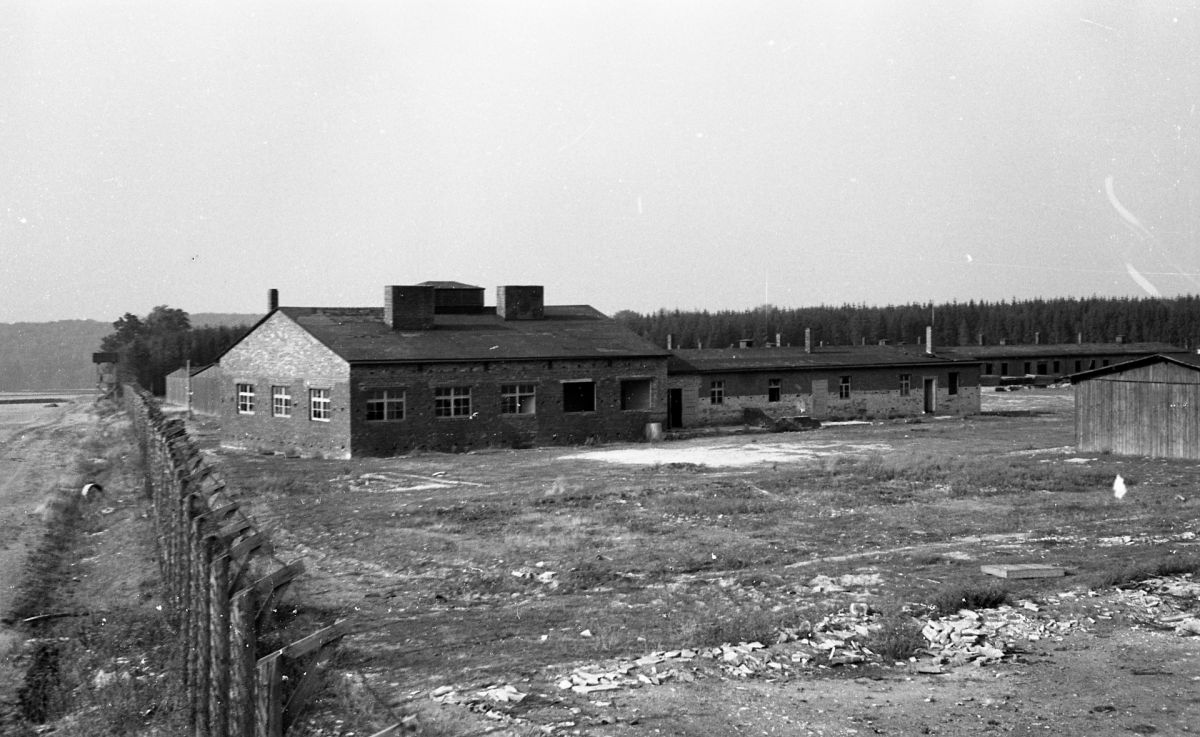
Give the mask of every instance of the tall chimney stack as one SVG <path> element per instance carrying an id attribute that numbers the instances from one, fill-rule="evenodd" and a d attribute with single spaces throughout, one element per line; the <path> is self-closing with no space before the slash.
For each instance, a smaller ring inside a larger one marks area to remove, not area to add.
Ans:
<path id="1" fill-rule="evenodd" d="M 928 355 L 933 355 L 933 326 L 926 326 L 925 343 L 925 353 Z"/>
<path id="2" fill-rule="evenodd" d="M 811 328 L 805 328 L 804 335 L 804 348 L 806 353 L 812 353 L 812 335 Z"/>
<path id="3" fill-rule="evenodd" d="M 666 337 L 666 350 L 674 350 L 674 334 L 668 333 Z"/>
<path id="4" fill-rule="evenodd" d="M 272 312 L 278 309 L 279 305 L 279 289 L 271 288 L 268 293 L 268 312 Z"/>

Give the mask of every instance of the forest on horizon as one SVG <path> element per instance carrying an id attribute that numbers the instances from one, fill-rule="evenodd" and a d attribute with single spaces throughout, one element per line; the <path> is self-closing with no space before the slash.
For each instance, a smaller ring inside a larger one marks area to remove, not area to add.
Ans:
<path id="1" fill-rule="evenodd" d="M 769 305 L 744 311 L 665 310 L 644 314 L 626 310 L 615 313 L 614 318 L 650 341 L 665 347 L 670 334 L 675 348 L 728 348 L 747 338 L 759 346 L 775 342 L 778 335 L 782 345 L 803 345 L 805 328 L 811 330 L 814 343 L 830 345 L 874 344 L 883 341 L 899 344 L 923 342 L 927 325 L 933 327 L 933 345 L 949 346 L 1052 343 L 1162 342 L 1191 350 L 1200 339 L 1200 296 L 1190 295 L 1171 298 L 1064 298 L 993 302 L 977 301 L 876 306 L 853 305 L 788 308 Z"/>

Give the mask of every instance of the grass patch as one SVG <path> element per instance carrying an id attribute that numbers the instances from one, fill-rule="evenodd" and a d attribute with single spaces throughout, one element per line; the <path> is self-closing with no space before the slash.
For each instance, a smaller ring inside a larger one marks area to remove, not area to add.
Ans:
<path id="1" fill-rule="evenodd" d="M 983 609 L 994 608 L 1008 603 L 1010 599 L 1009 592 L 1002 588 L 991 586 L 980 587 L 976 586 L 950 587 L 937 592 L 930 603 L 935 614 L 942 616 L 952 615 L 963 609 Z"/>
<path id="2" fill-rule="evenodd" d="M 1200 572 L 1200 554 L 1182 556 L 1167 556 L 1162 559 L 1153 561 L 1126 563 L 1104 570 L 1089 577 L 1089 583 L 1095 588 L 1118 587 L 1127 586 L 1152 578 L 1195 573 Z"/>
<path id="3" fill-rule="evenodd" d="M 893 662 L 904 661 L 921 653 L 927 648 L 928 643 L 922 633 L 922 626 L 918 620 L 901 610 L 893 610 L 885 613 L 876 624 L 878 629 L 874 630 L 864 644 L 885 662 Z"/>

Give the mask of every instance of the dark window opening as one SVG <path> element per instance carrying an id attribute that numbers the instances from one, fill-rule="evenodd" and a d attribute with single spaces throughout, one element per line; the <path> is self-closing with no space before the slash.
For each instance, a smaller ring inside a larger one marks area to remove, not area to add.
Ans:
<path id="1" fill-rule="evenodd" d="M 768 394 L 767 396 L 768 402 L 777 402 L 781 401 L 781 379 L 768 379 Z"/>
<path id="2" fill-rule="evenodd" d="M 595 383 L 591 381 L 574 381 L 563 383 L 563 412 L 595 412 Z"/>
<path id="3" fill-rule="evenodd" d="M 851 395 L 851 377 L 847 375 L 848 376 L 841 376 L 839 386 L 839 399 L 849 399 Z"/>
<path id="4" fill-rule="evenodd" d="M 630 379 L 620 381 L 621 401 L 621 410 L 649 410 L 652 406 L 652 383 L 650 379 Z"/>

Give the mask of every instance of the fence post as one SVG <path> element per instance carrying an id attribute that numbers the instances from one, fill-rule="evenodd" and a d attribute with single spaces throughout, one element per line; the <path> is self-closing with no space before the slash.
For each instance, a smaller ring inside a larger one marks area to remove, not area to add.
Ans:
<path id="1" fill-rule="evenodd" d="M 276 651 L 258 660 L 255 690 L 256 721 L 255 737 L 282 737 L 282 654 Z"/>
<path id="2" fill-rule="evenodd" d="M 257 603 L 255 587 L 250 587 L 239 591 L 232 597 L 229 627 L 230 631 L 230 659 L 229 724 L 231 737 L 255 737 L 255 693 L 257 637 L 254 626 Z"/>

